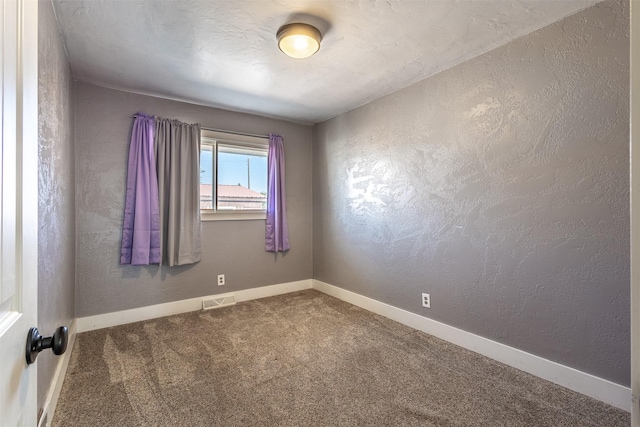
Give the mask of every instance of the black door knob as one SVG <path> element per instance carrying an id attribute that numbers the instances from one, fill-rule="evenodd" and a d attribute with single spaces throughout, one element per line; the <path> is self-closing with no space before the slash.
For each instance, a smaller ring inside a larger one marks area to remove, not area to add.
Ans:
<path id="1" fill-rule="evenodd" d="M 26 345 L 26 360 L 28 364 L 34 363 L 39 352 L 46 349 L 51 348 L 55 355 L 61 355 L 66 351 L 68 339 L 68 329 L 66 326 L 62 326 L 57 328 L 52 337 L 42 337 L 37 328 L 34 327 L 29 330 Z"/>

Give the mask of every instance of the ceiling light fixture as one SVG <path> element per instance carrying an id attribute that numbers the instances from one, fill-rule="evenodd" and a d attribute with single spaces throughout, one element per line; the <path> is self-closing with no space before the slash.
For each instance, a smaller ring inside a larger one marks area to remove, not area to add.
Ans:
<path id="1" fill-rule="evenodd" d="M 301 23 L 292 23 L 282 26 L 277 32 L 278 46 L 282 52 L 291 57 L 297 59 L 310 57 L 318 51 L 320 47 L 320 42 L 322 38 L 320 31 L 316 28 L 310 25 Z"/>

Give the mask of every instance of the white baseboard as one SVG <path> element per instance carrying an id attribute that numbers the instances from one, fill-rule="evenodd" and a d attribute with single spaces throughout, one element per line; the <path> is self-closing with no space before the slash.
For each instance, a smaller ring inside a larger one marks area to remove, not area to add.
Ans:
<path id="1" fill-rule="evenodd" d="M 58 400 L 64 381 L 73 349 L 74 347 L 77 330 L 77 321 L 74 319 L 69 327 L 68 336 L 68 344 L 67 349 L 64 354 L 59 357 L 55 372 L 50 385 L 43 408 L 43 413 L 38 423 L 38 427 L 46 427 L 50 426 L 54 416 Z"/>
<path id="2" fill-rule="evenodd" d="M 473 351 L 536 376 L 629 412 L 631 411 L 631 389 L 612 382 L 494 341 L 396 307 L 314 279 L 312 288 L 362 308 Z"/>
<path id="3" fill-rule="evenodd" d="M 205 296 L 155 305 L 97 315 L 79 318 L 77 320 L 77 326 L 78 332 L 83 332 L 140 321 L 194 311 L 202 309 L 202 299 L 219 298 L 226 295 L 234 294 L 237 302 L 252 300 L 312 288 L 312 279 L 297 281 L 243 290 L 226 292 L 222 294 Z"/>

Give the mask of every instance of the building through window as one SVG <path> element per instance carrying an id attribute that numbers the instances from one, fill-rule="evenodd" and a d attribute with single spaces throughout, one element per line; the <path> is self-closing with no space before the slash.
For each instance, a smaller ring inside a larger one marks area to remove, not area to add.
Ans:
<path id="1" fill-rule="evenodd" d="M 267 164 L 268 138 L 241 135 L 216 131 L 202 130 L 202 137 L 200 167 L 200 206 L 202 219 L 262 219 L 266 211 L 267 195 Z"/>

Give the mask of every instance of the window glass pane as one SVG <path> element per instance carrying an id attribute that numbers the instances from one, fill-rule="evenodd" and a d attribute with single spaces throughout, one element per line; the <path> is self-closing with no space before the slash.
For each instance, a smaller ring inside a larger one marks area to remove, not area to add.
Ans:
<path id="1" fill-rule="evenodd" d="M 217 172 L 218 180 L 217 193 L 218 211 L 231 210 L 266 210 L 267 178 L 267 151 L 258 149 L 218 144 L 218 165 Z"/>
<path id="2" fill-rule="evenodd" d="M 200 209 L 213 209 L 213 176 L 214 172 L 213 167 L 213 147 L 210 145 L 203 145 L 201 146 L 200 169 Z"/>

